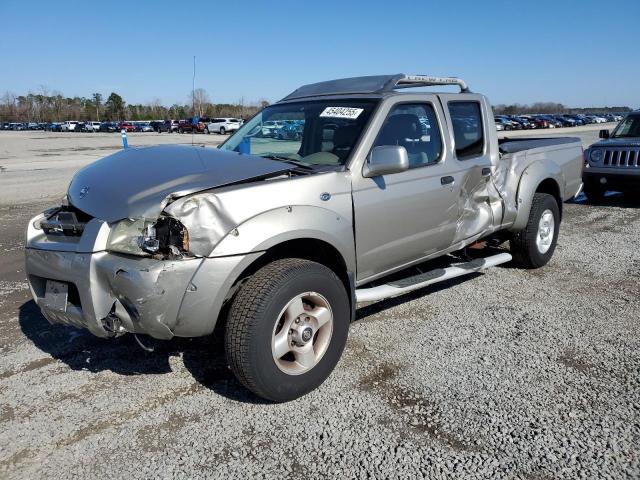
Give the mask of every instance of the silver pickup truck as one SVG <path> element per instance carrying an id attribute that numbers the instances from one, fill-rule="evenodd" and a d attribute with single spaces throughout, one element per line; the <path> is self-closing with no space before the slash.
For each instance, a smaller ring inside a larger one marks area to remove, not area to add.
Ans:
<path id="1" fill-rule="evenodd" d="M 227 361 L 240 382 L 260 397 L 273 401 L 290 401 L 318 387 L 333 370 L 343 351 L 356 304 L 397 296 L 438 282 L 513 260 L 526 269 L 545 266 L 555 250 L 564 201 L 580 192 L 583 161 L 581 143 L 571 138 L 498 140 L 490 104 L 484 96 L 472 93 L 460 78 L 397 75 L 335 80 L 304 86 L 257 114 L 217 149 L 194 146 L 164 146 L 124 149 L 78 171 L 70 183 L 65 204 L 42 213 L 29 222 L 26 243 L 26 270 L 33 297 L 49 322 L 85 328 L 97 336 L 110 337 L 129 332 L 164 339 L 209 335 L 217 326 L 224 335 Z M 508 240 L 511 251 L 469 258 L 465 247 L 499 244 Z M 263 134 L 265 122 L 279 122 L 298 133 L 277 138 Z M 458 86 L 461 93 L 427 93 L 410 88 L 438 85 Z M 428 271 L 428 261 L 439 256 L 450 263 Z"/>

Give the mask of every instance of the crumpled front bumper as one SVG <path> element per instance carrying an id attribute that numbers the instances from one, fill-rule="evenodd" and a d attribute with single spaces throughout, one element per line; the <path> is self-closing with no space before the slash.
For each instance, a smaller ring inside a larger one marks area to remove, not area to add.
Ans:
<path id="1" fill-rule="evenodd" d="M 218 316 L 235 280 L 250 263 L 260 256 L 260 252 L 250 254 L 225 257 L 166 260 L 120 255 L 107 252 L 83 253 L 26 248 L 26 271 L 33 298 L 49 322 L 89 329 L 95 336 L 108 337 L 115 335 L 105 325 L 104 319 L 111 315 L 118 318 L 124 332 L 141 333 L 160 339 L 169 339 L 175 336 L 189 337 L 207 335 L 215 328 Z M 70 289 L 65 309 L 52 307 L 45 301 L 46 283 L 48 279 L 66 283 Z"/>
<path id="2" fill-rule="evenodd" d="M 136 258 L 104 252 L 92 253 L 83 253 L 26 249 L 26 269 L 32 293 L 44 316 L 51 322 L 87 328 L 95 335 L 105 337 L 114 335 L 104 327 L 103 320 L 111 314 L 119 318 L 125 331 L 148 334 L 157 338 L 171 338 L 177 322 L 179 310 L 192 278 L 204 259 L 166 260 L 156 260 L 148 258 Z M 45 300 L 46 280 L 54 280 L 66 283 L 69 287 L 68 301 L 65 309 L 50 307 Z"/>

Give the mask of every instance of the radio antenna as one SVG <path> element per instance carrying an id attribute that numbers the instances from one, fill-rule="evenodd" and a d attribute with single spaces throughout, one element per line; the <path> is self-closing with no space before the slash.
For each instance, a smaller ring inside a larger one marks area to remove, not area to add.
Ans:
<path id="1" fill-rule="evenodd" d="M 194 54 L 193 59 L 193 66 L 192 89 L 192 117 L 191 121 L 194 122 L 193 121 L 195 117 L 195 87 L 196 65 L 196 57 Z M 194 126 L 192 125 L 191 133 L 192 139 L 191 137 L 192 145 L 193 147 L 194 143 Z"/>

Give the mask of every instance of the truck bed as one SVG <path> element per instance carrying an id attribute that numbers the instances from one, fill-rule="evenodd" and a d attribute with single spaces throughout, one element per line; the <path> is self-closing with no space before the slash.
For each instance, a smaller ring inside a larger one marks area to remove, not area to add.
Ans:
<path id="1" fill-rule="evenodd" d="M 514 153 L 537 148 L 563 145 L 576 142 L 581 142 L 579 138 L 575 137 L 548 137 L 544 138 L 504 138 L 498 140 L 500 152 L 505 154 Z"/>

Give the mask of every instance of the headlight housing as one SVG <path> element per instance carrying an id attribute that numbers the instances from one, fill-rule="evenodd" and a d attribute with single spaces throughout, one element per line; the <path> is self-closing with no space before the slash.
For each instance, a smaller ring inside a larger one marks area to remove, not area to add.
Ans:
<path id="1" fill-rule="evenodd" d="M 603 151 L 600 149 L 592 149 L 590 153 L 590 161 L 594 163 L 599 163 L 602 159 L 603 155 Z"/>
<path id="2" fill-rule="evenodd" d="M 107 245 L 108 251 L 143 256 L 155 255 L 170 256 L 180 256 L 189 253 L 189 237 L 187 229 L 174 217 L 163 216 L 155 221 L 144 219 L 123 219 L 112 226 Z"/>

